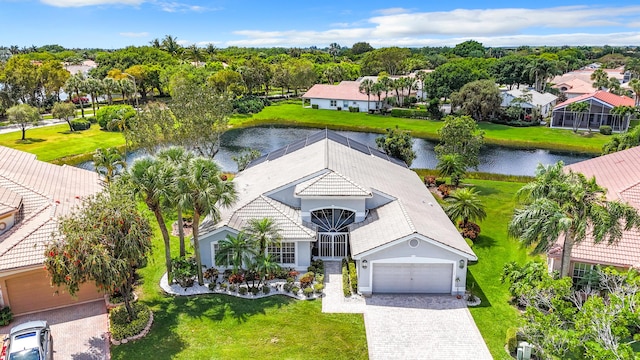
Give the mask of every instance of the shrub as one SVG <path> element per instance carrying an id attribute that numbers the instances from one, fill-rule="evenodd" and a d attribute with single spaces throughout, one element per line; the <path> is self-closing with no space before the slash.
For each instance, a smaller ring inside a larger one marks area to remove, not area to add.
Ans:
<path id="1" fill-rule="evenodd" d="M 83 104 L 87 104 L 89 103 L 89 99 L 86 97 L 74 97 L 70 100 L 75 104 L 80 104 L 81 100 Z"/>
<path id="2" fill-rule="evenodd" d="M 248 292 L 248 288 L 244 286 L 240 286 L 238 289 L 238 293 L 241 295 L 246 295 Z"/>
<path id="3" fill-rule="evenodd" d="M 252 287 L 250 291 L 251 291 L 251 292 L 254 296 L 258 294 L 260 290 L 258 287 Z"/>
<path id="4" fill-rule="evenodd" d="M 443 199 L 449 196 L 449 186 L 445 184 L 442 184 L 438 186 L 438 190 L 441 194 Z"/>
<path id="5" fill-rule="evenodd" d="M 232 284 L 230 284 L 228 288 L 229 288 L 229 291 L 234 292 L 237 290 L 237 286 Z"/>
<path id="6" fill-rule="evenodd" d="M 299 274 L 299 272 L 295 270 L 291 269 L 293 270 L 290 270 L 288 276 L 293 278 L 295 279 Z"/>
<path id="7" fill-rule="evenodd" d="M 297 294 L 296 295 L 299 293 L 300 289 L 299 287 L 295 286 L 293 286 L 291 290 L 293 294 Z"/>
<path id="8" fill-rule="evenodd" d="M 262 289 L 263 294 L 269 294 L 271 290 L 272 289 L 268 286 L 263 286 Z"/>
<path id="9" fill-rule="evenodd" d="M 353 293 L 357 293 L 358 285 L 357 279 L 357 275 L 355 261 L 351 260 L 350 260 L 348 265 L 349 273 L 349 279 L 351 287 Z"/>
<path id="10" fill-rule="evenodd" d="M 216 287 L 217 284 L 214 282 L 212 282 L 207 285 L 209 290 L 211 291 L 215 291 Z"/>
<path id="11" fill-rule="evenodd" d="M 286 280 L 286 283 L 291 284 L 296 280 L 292 277 L 288 277 Z"/>
<path id="12" fill-rule="evenodd" d="M 439 179 L 435 179 L 435 186 L 438 187 L 441 185 L 445 184 L 446 182 L 446 180 Z"/>
<path id="13" fill-rule="evenodd" d="M 459 225 L 461 229 L 461 233 L 464 238 L 467 238 L 473 241 L 477 239 L 477 238 L 480 233 L 480 226 L 472 222 L 467 222 L 467 224 L 463 227 L 462 221 L 461 223 L 460 221 Z"/>
<path id="14" fill-rule="evenodd" d="M 324 283 L 324 278 L 326 277 L 322 274 L 318 275 L 317 274 L 315 279 L 317 283 Z"/>
<path id="15" fill-rule="evenodd" d="M 314 272 L 317 274 L 319 273 L 323 274 L 324 272 L 324 263 L 322 259 L 314 259 L 316 260 L 312 260 L 311 265 L 315 267 L 318 270 Z"/>
<path id="16" fill-rule="evenodd" d="M 508 328 L 506 332 L 506 343 L 508 351 L 511 354 L 515 354 L 517 349 L 517 329 L 512 327 L 513 328 Z"/>
<path id="17" fill-rule="evenodd" d="M 91 117 L 87 117 L 86 120 L 90 122 L 92 124 L 96 124 L 97 122 L 97 118 L 94 116 L 89 116 Z"/>
<path id="18" fill-rule="evenodd" d="M 226 284 L 228 283 L 222 283 L 221 282 L 220 287 L 222 290 L 226 290 L 228 285 Z"/>
<path id="19" fill-rule="evenodd" d="M 211 282 L 215 282 L 219 274 L 219 270 L 214 267 L 213 267 L 206 269 L 204 273 L 203 272 L 203 277 Z"/>
<path id="20" fill-rule="evenodd" d="M 0 326 L 5 326 L 9 324 L 13 317 L 12 311 L 11 311 L 10 307 L 6 306 L 1 308 L 0 309 Z"/>
<path id="21" fill-rule="evenodd" d="M 270 101 L 268 99 L 264 99 L 254 95 L 244 95 L 237 99 L 233 100 L 232 104 L 234 112 L 242 114 L 253 114 L 258 113 L 263 110 L 264 107 L 270 105 Z"/>
<path id="22" fill-rule="evenodd" d="M 229 283 L 234 284 L 239 284 L 244 282 L 245 280 L 244 274 L 238 273 L 236 274 L 231 274 L 229 277 Z"/>
<path id="23" fill-rule="evenodd" d="M 300 279 L 300 284 L 303 289 L 309 287 L 313 283 L 315 276 L 316 275 L 312 272 L 308 272 L 303 275 L 302 276 Z"/>
<path id="24" fill-rule="evenodd" d="M 322 293 L 323 290 L 325 286 L 323 284 L 319 283 L 318 283 L 313 286 L 314 291 L 319 294 Z"/>
<path id="25" fill-rule="evenodd" d="M 72 120 L 71 123 L 71 128 L 75 131 L 86 130 L 90 128 L 91 124 L 89 121 L 85 120 L 77 119 L 79 120 Z"/>
<path id="26" fill-rule="evenodd" d="M 312 104 L 312 109 L 318 109 L 319 108 L 318 104 Z"/>
<path id="27" fill-rule="evenodd" d="M 136 318 L 129 322 L 127 310 L 124 306 L 120 306 L 111 310 L 110 317 L 111 328 L 110 329 L 112 338 L 119 341 L 125 338 L 134 336 L 142 332 L 146 326 L 150 318 L 150 312 L 148 307 L 140 302 L 131 304 L 133 310 Z"/>
<path id="28" fill-rule="evenodd" d="M 434 186 L 436 183 L 436 177 L 434 176 L 425 176 L 424 179 L 424 183 L 429 187 Z"/>
<path id="29" fill-rule="evenodd" d="M 288 293 L 291 292 L 291 291 L 293 287 L 293 283 L 287 283 L 283 285 L 283 290 Z"/>
<path id="30" fill-rule="evenodd" d="M 194 258 L 173 258 L 172 261 L 172 276 L 175 282 L 179 284 L 184 288 L 193 286 L 194 281 L 194 277 L 197 273 L 197 266 L 196 262 Z"/>
<path id="31" fill-rule="evenodd" d="M 314 293 L 314 289 L 310 287 L 306 287 L 308 288 L 304 288 L 303 291 L 304 295 L 308 297 L 312 297 L 310 296 Z"/>
<path id="32" fill-rule="evenodd" d="M 309 272 L 317 273 L 315 272 L 317 272 L 317 268 L 314 266 L 312 265 L 308 267 L 307 270 Z"/>
<path id="33" fill-rule="evenodd" d="M 96 111 L 96 118 L 98 123 L 103 130 L 114 131 L 121 131 L 123 126 L 127 126 L 128 120 L 136 115 L 135 109 L 129 105 L 112 105 L 108 106 L 104 106 Z"/>
<path id="34" fill-rule="evenodd" d="M 349 112 L 359 112 L 360 108 L 359 110 L 359 107 L 354 107 L 350 106 L 349 108 Z"/>
<path id="35" fill-rule="evenodd" d="M 612 133 L 612 127 L 607 125 L 603 125 L 599 127 L 599 132 L 604 135 L 611 135 Z"/>
<path id="36" fill-rule="evenodd" d="M 342 270 L 343 290 L 344 296 L 347 297 L 351 295 L 351 288 L 349 284 L 349 275 L 347 262 L 346 258 L 342 260 Z"/>

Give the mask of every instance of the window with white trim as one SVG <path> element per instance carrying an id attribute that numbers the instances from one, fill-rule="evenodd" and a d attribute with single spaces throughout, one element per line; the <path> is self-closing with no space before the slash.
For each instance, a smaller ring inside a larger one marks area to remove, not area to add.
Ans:
<path id="1" fill-rule="evenodd" d="M 573 263 L 573 270 L 572 277 L 574 285 L 578 287 L 583 287 L 590 284 L 584 284 L 583 278 L 585 280 L 586 275 L 594 269 L 594 265 L 585 263 Z"/>
<path id="2" fill-rule="evenodd" d="M 343 107 L 346 108 L 350 105 L 349 104 L 348 101 L 344 100 L 346 101 L 343 101 Z"/>
<path id="3" fill-rule="evenodd" d="M 279 245 L 270 245 L 267 249 L 267 253 L 271 256 L 273 260 L 279 263 L 286 264 L 295 264 L 295 243 L 291 242 L 283 242 Z"/>
<path id="4" fill-rule="evenodd" d="M 215 264 L 215 266 L 227 266 L 227 265 L 220 263 L 219 264 L 216 260 L 216 256 L 219 251 L 219 245 L 218 243 L 214 243 L 213 246 L 213 259 L 212 259 Z M 227 254 L 227 261 L 229 266 L 231 266 L 233 262 L 233 257 L 231 253 Z"/>
<path id="5" fill-rule="evenodd" d="M 330 100 L 330 106 L 334 106 L 333 107 L 337 106 L 337 100 Z"/>

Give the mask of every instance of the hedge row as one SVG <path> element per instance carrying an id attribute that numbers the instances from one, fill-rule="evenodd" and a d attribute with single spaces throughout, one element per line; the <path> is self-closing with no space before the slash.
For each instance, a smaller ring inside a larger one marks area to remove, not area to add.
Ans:
<path id="1" fill-rule="evenodd" d="M 346 258 L 342 258 L 342 270 L 343 290 L 344 296 L 347 297 L 351 295 L 352 294 L 350 285 L 349 284 L 349 274 L 347 262 Z"/>
<path id="2" fill-rule="evenodd" d="M 358 284 L 356 266 L 355 262 L 351 259 L 349 259 L 349 267 L 348 265 L 349 271 L 349 278 L 352 292 L 357 294 L 358 288 Z"/>

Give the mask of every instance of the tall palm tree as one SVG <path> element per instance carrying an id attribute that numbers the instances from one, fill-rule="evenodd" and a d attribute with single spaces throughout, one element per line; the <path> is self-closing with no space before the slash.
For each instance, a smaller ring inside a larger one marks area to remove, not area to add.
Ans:
<path id="1" fill-rule="evenodd" d="M 85 78 L 83 72 L 78 72 L 68 78 L 63 88 L 66 93 L 73 96 L 74 92 L 79 101 L 81 109 L 81 115 L 83 118 L 85 117 L 82 96 L 81 96 L 84 88 Z"/>
<path id="2" fill-rule="evenodd" d="M 117 80 L 114 79 L 110 77 L 106 77 L 102 80 L 102 84 L 105 94 L 106 94 L 108 99 L 108 103 L 111 105 L 113 103 L 113 99 L 112 95 L 119 89 Z"/>
<path id="3" fill-rule="evenodd" d="M 84 86 L 84 90 L 91 95 L 92 108 L 95 116 L 96 110 L 96 106 L 98 98 L 104 90 L 102 81 L 91 77 L 90 77 L 85 80 Z"/>
<path id="4" fill-rule="evenodd" d="M 415 75 L 416 80 L 420 83 L 421 96 L 421 100 L 424 101 L 426 98 L 425 86 L 425 82 L 429 74 L 425 71 L 417 71 Z M 416 88 L 417 90 L 417 85 Z"/>
<path id="5" fill-rule="evenodd" d="M 236 201 L 237 195 L 234 184 L 230 181 L 223 181 L 221 178 L 221 172 L 219 166 L 212 159 L 201 157 L 195 157 L 188 162 L 186 176 L 180 178 L 178 181 L 182 182 L 181 187 L 185 189 L 185 205 L 188 205 L 193 211 L 193 234 L 194 252 L 197 265 L 198 284 L 203 285 L 202 266 L 199 245 L 199 226 L 201 217 L 208 215 L 215 219 L 219 219 L 220 215 L 218 206 L 225 207 L 229 207 Z"/>
<path id="6" fill-rule="evenodd" d="M 572 112 L 574 117 L 573 124 L 573 131 L 576 133 L 581 123 L 584 119 L 584 115 L 588 113 L 590 109 L 590 104 L 585 101 L 581 102 L 575 102 L 568 105 L 567 109 Z M 589 119 L 587 119 L 589 132 L 591 131 L 590 124 L 591 123 Z"/>
<path id="7" fill-rule="evenodd" d="M 194 156 L 193 154 L 182 147 L 171 147 L 157 152 L 157 158 L 166 163 L 164 164 L 173 168 L 177 177 L 185 177 L 187 174 L 187 167 L 189 162 Z M 179 231 L 180 251 L 180 257 L 184 258 L 186 254 L 184 229 L 183 216 L 183 205 L 186 201 L 187 190 L 179 185 L 185 185 L 185 181 L 174 181 L 172 187 L 171 196 L 165 198 L 169 204 L 176 207 L 177 214 L 178 218 L 177 223 Z"/>
<path id="8" fill-rule="evenodd" d="M 448 204 L 444 207 L 446 213 L 452 221 L 462 219 L 462 227 L 464 228 L 469 221 L 480 221 L 486 219 L 486 213 L 483 205 L 475 189 L 473 188 L 462 188 L 451 193 L 445 200 Z"/>
<path id="9" fill-rule="evenodd" d="M 371 79 L 365 79 L 360 83 L 359 88 L 359 92 L 367 95 L 368 100 L 367 101 L 367 109 L 369 112 L 370 108 L 370 97 L 374 83 Z"/>
<path id="10" fill-rule="evenodd" d="M 620 240 L 623 230 L 640 229 L 640 217 L 636 209 L 628 204 L 617 201 L 607 201 L 605 196 L 606 190 L 597 184 L 595 178 L 587 179 L 583 174 L 564 169 L 561 161 L 553 165 L 538 165 L 535 180 L 523 186 L 516 194 L 524 206 L 515 210 L 508 227 L 509 235 L 520 240 L 526 246 L 534 246 L 534 253 L 543 253 L 548 251 L 558 239 L 562 239 L 563 252 L 561 266 L 561 277 L 569 275 L 572 248 L 590 235 L 595 243 L 606 242 L 610 245 Z"/>
<path id="11" fill-rule="evenodd" d="M 616 123 L 620 122 L 617 127 L 617 131 L 622 131 L 624 125 L 623 122 L 629 123 L 630 116 L 636 113 L 636 108 L 632 106 L 617 106 L 610 110 L 610 114 L 613 115 L 613 119 L 612 128 L 616 131 Z M 628 124 L 624 129 L 628 128 Z"/>
<path id="12" fill-rule="evenodd" d="M 182 51 L 182 47 L 181 46 L 178 42 L 177 37 L 174 37 L 170 35 L 165 35 L 165 36 L 161 42 L 162 48 L 162 49 L 166 51 L 170 54 L 174 56 L 178 55 Z"/>
<path id="13" fill-rule="evenodd" d="M 451 185 L 458 186 L 460 181 L 462 177 L 466 172 L 466 168 L 464 160 L 460 154 L 446 154 L 439 157 L 439 161 L 436 168 L 439 172 L 440 176 L 449 177 L 451 178 Z"/>
<path id="14" fill-rule="evenodd" d="M 117 148 L 97 148 L 93 156 L 94 166 L 97 172 L 105 177 L 105 181 L 108 185 L 119 172 L 120 169 L 126 169 L 126 162 L 122 155 Z"/>
<path id="15" fill-rule="evenodd" d="M 393 81 L 389 76 L 385 75 L 381 76 L 380 76 L 378 80 L 378 84 L 380 84 L 380 86 L 385 93 L 385 100 L 388 104 L 388 100 L 387 100 L 389 92 L 392 89 Z"/>
<path id="16" fill-rule="evenodd" d="M 118 80 L 117 79 L 118 87 L 118 88 L 122 95 L 123 101 L 127 102 L 126 101 L 129 97 L 129 95 L 133 94 L 135 90 L 135 87 L 133 81 L 128 78 L 122 78 Z"/>
<path id="17" fill-rule="evenodd" d="M 609 83 L 608 75 L 607 74 L 604 70 L 600 69 L 597 69 L 591 74 L 590 79 L 595 82 L 593 82 L 593 87 L 598 90 L 600 90 L 608 87 Z"/>
<path id="18" fill-rule="evenodd" d="M 249 264 L 252 257 L 256 255 L 255 246 L 252 241 L 252 240 L 244 231 L 240 231 L 236 236 L 227 235 L 226 238 L 218 242 L 218 250 L 215 255 L 215 263 L 221 265 L 227 266 L 231 265 L 233 273 L 236 274 L 241 270 L 244 264 Z"/>
<path id="19" fill-rule="evenodd" d="M 266 254 L 267 248 L 271 245 L 278 245 L 282 239 L 281 230 L 271 218 L 266 218 L 258 219 L 254 218 L 249 220 L 246 228 L 244 229 L 248 236 L 254 240 L 258 247 L 258 254 Z"/>
<path id="20" fill-rule="evenodd" d="M 158 223 L 163 239 L 165 247 L 165 262 L 169 284 L 172 284 L 172 269 L 169 233 L 163 215 L 163 205 L 164 200 L 171 195 L 171 191 L 173 184 L 175 173 L 172 167 L 165 166 L 163 162 L 156 158 L 144 158 L 134 162 L 128 172 L 127 178 L 133 186 L 135 192 L 144 202 L 147 207 L 154 215 Z"/>
<path id="21" fill-rule="evenodd" d="M 640 105 L 640 79 L 636 78 L 634 78 L 629 82 L 629 86 L 632 90 L 634 92 L 635 104 L 636 106 Z"/>

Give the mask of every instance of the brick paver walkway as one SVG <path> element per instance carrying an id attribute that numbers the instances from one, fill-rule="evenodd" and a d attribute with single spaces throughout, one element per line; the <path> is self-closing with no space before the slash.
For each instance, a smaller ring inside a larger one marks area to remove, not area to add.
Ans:
<path id="1" fill-rule="evenodd" d="M 52 331 L 54 351 L 54 360 L 101 360 L 110 359 L 108 336 L 108 319 L 104 301 L 97 301 L 59 309 L 40 312 L 16 317 L 9 326 L 0 327 L 0 334 L 8 334 L 11 327 L 32 320 L 46 320 L 50 325 Z"/>
<path id="2" fill-rule="evenodd" d="M 322 301 L 323 312 L 354 313 L 364 313 L 369 356 L 370 360 L 413 359 L 422 359 L 445 360 L 471 357 L 475 360 L 493 359 L 464 301 L 448 295 L 374 295 L 367 299 L 357 298 L 345 299 L 343 295 L 340 262 L 325 262 L 325 296 Z"/>

